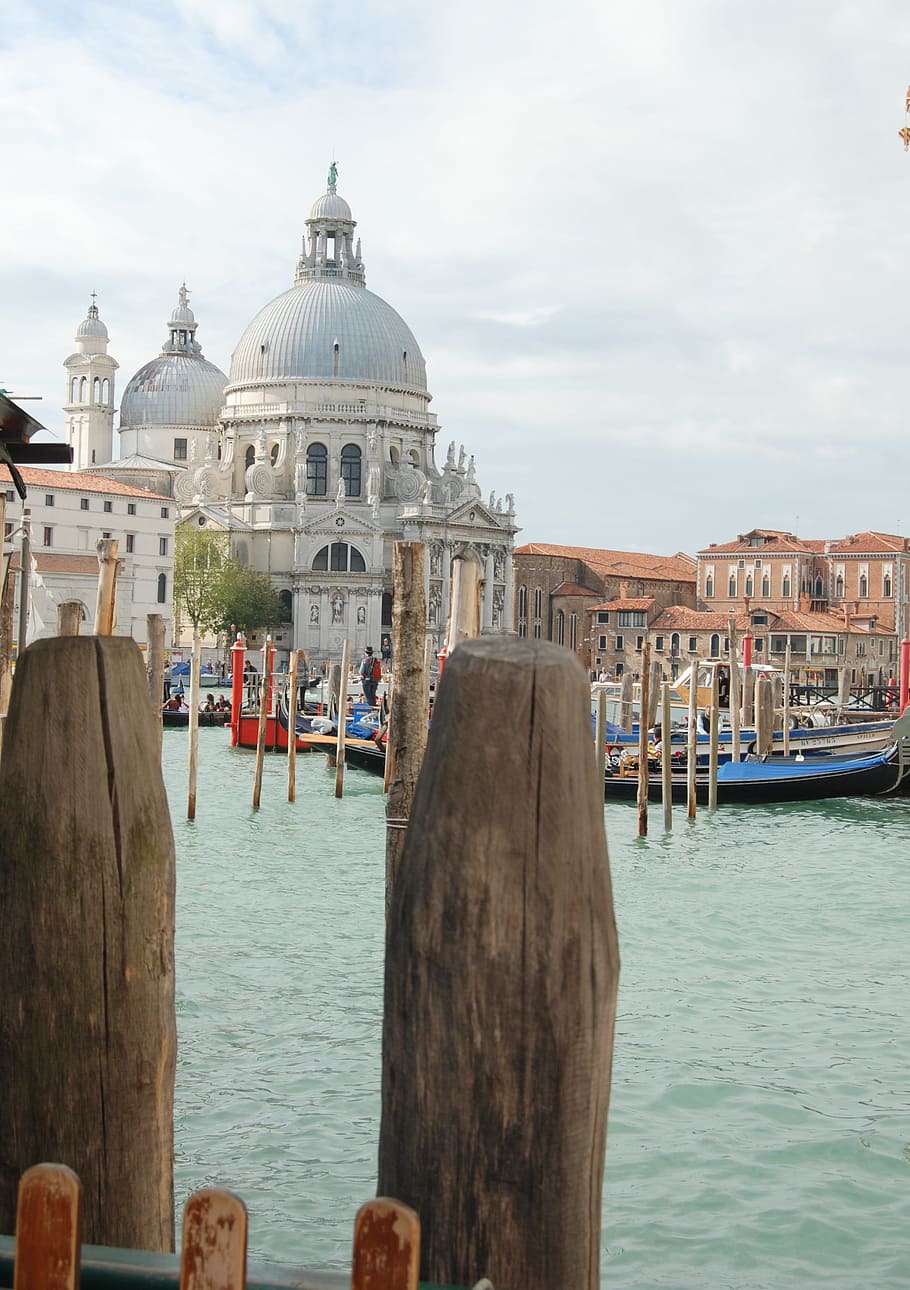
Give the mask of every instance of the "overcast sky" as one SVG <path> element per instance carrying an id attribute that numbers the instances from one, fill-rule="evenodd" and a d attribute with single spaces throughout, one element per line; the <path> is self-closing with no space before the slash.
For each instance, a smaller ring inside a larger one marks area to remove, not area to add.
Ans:
<path id="1" fill-rule="evenodd" d="M 866 528 L 910 534 L 908 403 L 910 396 L 910 160 L 898 137 L 910 73 L 910 6 L 906 0 L 513 0 L 372 0 L 341 7 L 301 0 L 149 0 L 72 4 L 7 0 L 0 38 L 0 109 L 4 187 L 0 209 L 0 386 L 44 399 L 24 406 L 62 435 L 63 363 L 94 288 L 119 366 L 118 387 L 159 351 L 179 284 L 186 279 L 205 355 L 227 372 L 235 343 L 259 308 L 291 285 L 305 220 L 333 159 L 362 237 L 368 287 L 398 309 L 422 346 L 440 425 L 438 462 L 452 438 L 474 453 L 483 494 L 514 492 L 523 540 L 670 553 L 728 540 L 756 525 L 832 538 Z"/>

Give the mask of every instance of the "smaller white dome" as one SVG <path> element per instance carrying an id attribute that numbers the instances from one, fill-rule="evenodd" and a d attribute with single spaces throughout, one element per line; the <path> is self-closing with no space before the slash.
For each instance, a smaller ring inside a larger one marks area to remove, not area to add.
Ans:
<path id="1" fill-rule="evenodd" d="M 91 338 L 109 340 L 109 334 L 106 326 L 98 315 L 97 307 L 93 304 L 89 309 L 88 316 L 80 322 L 75 335 L 77 340 Z"/>
<path id="2" fill-rule="evenodd" d="M 348 203 L 331 187 L 325 194 L 316 200 L 311 209 L 309 220 L 338 220 L 348 222 L 353 222 L 352 212 Z"/>

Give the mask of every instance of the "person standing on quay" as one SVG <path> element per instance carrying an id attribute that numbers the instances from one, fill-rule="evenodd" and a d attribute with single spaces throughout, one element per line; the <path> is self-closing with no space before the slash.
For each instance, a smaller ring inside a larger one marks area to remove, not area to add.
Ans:
<path id="1" fill-rule="evenodd" d="M 364 650 L 359 669 L 359 674 L 365 700 L 370 707 L 375 706 L 378 684 L 381 674 L 381 666 L 378 659 L 374 659 L 372 646 L 367 646 Z"/>

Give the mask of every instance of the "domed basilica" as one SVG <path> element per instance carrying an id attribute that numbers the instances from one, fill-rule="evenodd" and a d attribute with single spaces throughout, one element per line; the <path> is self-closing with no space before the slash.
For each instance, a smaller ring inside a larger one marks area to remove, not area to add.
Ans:
<path id="1" fill-rule="evenodd" d="M 367 289 L 360 241 L 349 205 L 338 193 L 333 162 L 326 192 L 312 205 L 292 287 L 263 307 L 243 333 L 233 353 L 228 377 L 203 356 L 185 286 L 180 288 L 161 353 L 129 379 L 120 404 L 120 457 L 111 462 L 115 362 L 107 353 L 108 335 L 94 302 L 77 334 L 77 352 L 67 360 L 67 424 L 76 469 L 92 470 L 176 498 L 183 522 L 227 531 L 239 561 L 268 574 L 287 607 L 291 626 L 276 635 L 279 649 L 304 648 L 313 661 L 339 656 L 345 638 L 358 650 L 381 639 L 391 628 L 391 556 L 395 539 L 426 543 L 427 633 L 437 647 L 444 643 L 453 558 L 476 560 L 483 580 L 482 630 L 510 630 L 512 618 L 512 549 L 516 530 L 513 498 L 482 500 L 472 456 L 451 442 L 440 465 L 435 458 L 437 418 L 430 412 L 425 360 L 408 325 L 390 305 Z"/>

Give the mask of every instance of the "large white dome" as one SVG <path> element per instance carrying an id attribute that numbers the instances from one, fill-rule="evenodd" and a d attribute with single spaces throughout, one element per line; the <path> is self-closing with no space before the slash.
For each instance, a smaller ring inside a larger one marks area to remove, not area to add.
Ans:
<path id="1" fill-rule="evenodd" d="M 197 323 L 188 303 L 185 283 L 178 291 L 178 302 L 168 321 L 168 337 L 159 356 L 144 365 L 128 382 L 120 403 L 120 428 L 164 426 L 187 427 L 212 427 L 217 426 L 228 378 L 219 368 L 205 359 L 195 338 Z"/>
<path id="2" fill-rule="evenodd" d="M 363 382 L 426 390 L 426 364 L 415 338 L 401 316 L 386 302 L 362 286 L 329 278 L 316 278 L 299 284 L 267 304 L 246 328 L 231 358 L 230 385 L 309 379 Z"/>

